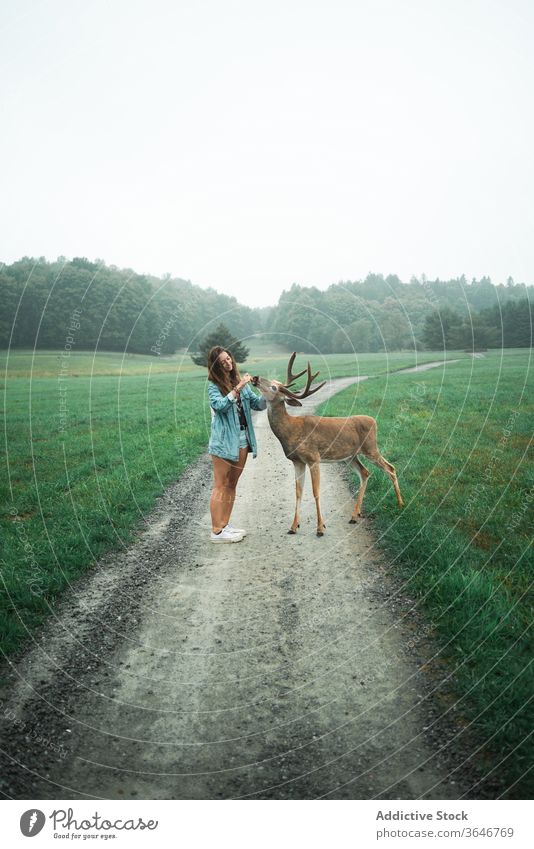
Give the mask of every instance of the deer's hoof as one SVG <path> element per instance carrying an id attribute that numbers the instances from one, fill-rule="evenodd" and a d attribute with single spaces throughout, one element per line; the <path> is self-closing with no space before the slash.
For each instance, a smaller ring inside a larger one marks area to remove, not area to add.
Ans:
<path id="1" fill-rule="evenodd" d="M 287 533 L 291 535 L 295 535 L 297 531 L 295 530 L 297 529 L 290 529 Z"/>
<path id="2" fill-rule="evenodd" d="M 356 518 L 352 518 L 349 520 L 349 524 L 357 524 L 357 520 Z"/>
<path id="3" fill-rule="evenodd" d="M 317 532 L 317 536 L 320 537 L 324 536 L 324 531 L 318 530 Z"/>

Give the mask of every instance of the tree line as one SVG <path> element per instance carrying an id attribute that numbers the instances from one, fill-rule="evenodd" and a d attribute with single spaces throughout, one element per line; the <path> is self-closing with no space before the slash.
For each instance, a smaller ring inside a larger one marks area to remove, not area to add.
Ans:
<path id="1" fill-rule="evenodd" d="M 78 318 L 75 339 L 77 349 L 103 350 L 161 355 L 173 354 L 177 349 L 192 346 L 215 324 L 223 320 L 236 336 L 245 337 L 255 333 L 261 326 L 260 311 L 239 304 L 235 298 L 195 286 L 189 281 L 167 275 L 162 279 L 79 257 L 68 261 L 61 257 L 55 262 L 26 257 L 10 265 L 4 265 L 0 273 L 0 288 L 2 308 L 0 312 L 0 347 L 54 349 L 64 346 L 72 314 Z"/>
<path id="2" fill-rule="evenodd" d="M 183 347 L 196 355 L 204 349 L 204 340 L 222 323 L 234 339 L 244 340 L 263 332 L 288 350 L 329 353 L 372 352 L 430 348 L 524 347 L 532 345 L 532 303 L 534 289 L 509 279 L 505 285 L 494 285 L 488 277 L 468 282 L 464 276 L 446 281 L 413 278 L 405 284 L 395 275 L 370 274 L 362 281 L 342 281 L 323 290 L 293 284 L 271 308 L 251 309 L 231 297 L 167 275 L 161 278 L 83 258 L 46 260 L 27 257 L 0 269 L 0 347 L 55 349 L 63 347 L 72 322 L 71 317 L 76 314 L 75 342 L 77 349 L 102 350 L 170 356 Z"/>
<path id="3" fill-rule="evenodd" d="M 534 305 L 532 300 L 525 298 L 520 300 L 506 302 L 481 311 L 468 317 L 463 316 L 447 307 L 440 311 L 436 311 L 426 317 L 422 338 L 427 348 L 434 350 L 439 348 L 444 349 L 482 350 L 490 348 L 532 347 L 534 322 Z"/>
<path id="4" fill-rule="evenodd" d="M 418 349 L 492 347 L 516 347 L 530 346 L 532 342 L 532 304 L 534 289 L 508 279 L 507 285 L 494 285 L 488 277 L 469 282 L 463 277 L 447 281 L 412 278 L 409 283 L 403 283 L 395 274 L 387 277 L 371 273 L 364 281 L 333 284 L 326 290 L 295 285 L 283 293 L 268 319 L 267 328 L 281 345 L 308 353 L 318 350 L 324 353 L 373 352 Z"/>

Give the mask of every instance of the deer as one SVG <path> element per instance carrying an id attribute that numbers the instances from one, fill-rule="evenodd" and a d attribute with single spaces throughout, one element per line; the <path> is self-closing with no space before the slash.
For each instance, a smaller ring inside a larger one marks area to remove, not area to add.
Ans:
<path id="1" fill-rule="evenodd" d="M 288 534 L 296 534 L 300 524 L 300 512 L 306 468 L 309 467 L 317 514 L 317 536 L 322 537 L 326 528 L 320 506 L 320 464 L 326 462 L 349 461 L 358 474 L 360 483 L 354 508 L 349 524 L 355 524 L 360 516 L 367 483 L 370 473 L 358 458 L 361 454 L 390 477 L 399 507 L 404 506 L 394 466 L 381 455 L 377 445 L 377 422 L 373 417 L 365 415 L 355 415 L 347 417 L 328 417 L 311 415 L 295 416 L 289 414 L 285 405 L 302 407 L 301 400 L 317 392 L 325 385 L 326 381 L 311 388 L 320 371 L 312 374 L 309 361 L 306 369 L 295 375 L 292 371 L 296 355 L 293 351 L 289 360 L 285 384 L 277 380 L 268 380 L 259 376 L 253 376 L 252 382 L 267 401 L 268 418 L 271 429 L 279 441 L 287 458 L 293 462 L 295 472 L 296 498 L 295 514 Z M 306 386 L 299 392 L 295 392 L 290 387 L 306 373 Z"/>

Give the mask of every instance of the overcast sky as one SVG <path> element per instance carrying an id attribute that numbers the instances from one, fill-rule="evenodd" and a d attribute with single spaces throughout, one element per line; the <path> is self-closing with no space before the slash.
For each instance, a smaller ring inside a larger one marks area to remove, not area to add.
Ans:
<path id="1" fill-rule="evenodd" d="M 293 282 L 324 287 L 339 280 L 362 279 L 369 271 L 446 278 L 461 275 L 534 283 L 534 49 L 534 3 L 530 0 L 245 0 L 32 0 L 0 0 L 1 162 L 0 260 L 10 262 L 22 256 L 80 256 L 159 275 L 167 272 L 233 295 L 251 306 L 273 303 Z"/>

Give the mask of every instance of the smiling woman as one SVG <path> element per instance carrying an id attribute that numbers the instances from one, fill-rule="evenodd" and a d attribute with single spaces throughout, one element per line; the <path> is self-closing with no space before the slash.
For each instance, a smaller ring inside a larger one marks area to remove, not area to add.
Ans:
<path id="1" fill-rule="evenodd" d="M 235 499 L 237 484 L 250 451 L 256 457 L 257 447 L 251 415 L 251 409 L 262 410 L 266 408 L 267 402 L 255 394 L 248 385 L 253 378 L 247 373 L 241 378 L 232 353 L 219 346 L 215 346 L 208 352 L 208 391 L 212 415 L 212 426 L 208 450 L 212 457 L 214 472 L 214 484 L 210 501 L 212 523 L 211 542 L 218 543 L 240 542 L 247 533 L 244 529 L 233 528 L 229 522 Z"/>

